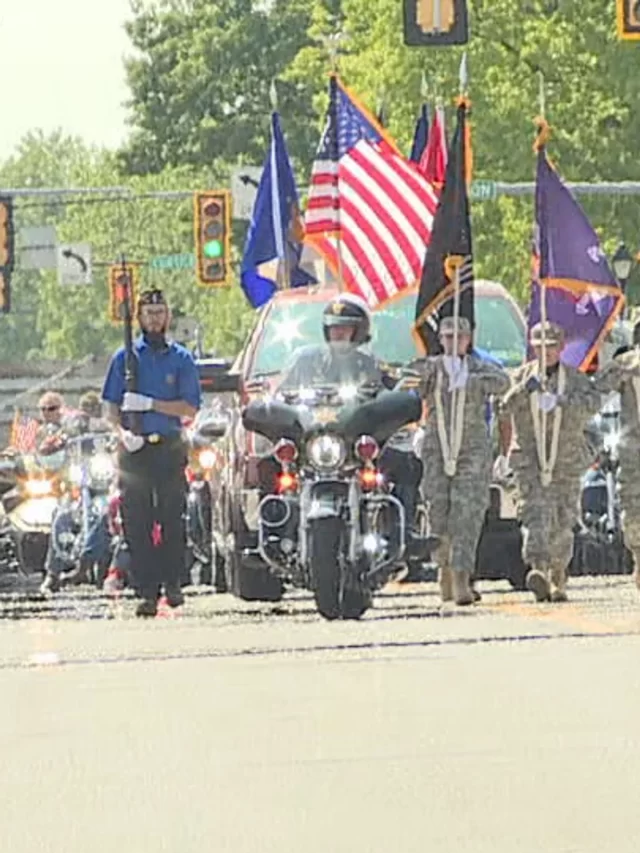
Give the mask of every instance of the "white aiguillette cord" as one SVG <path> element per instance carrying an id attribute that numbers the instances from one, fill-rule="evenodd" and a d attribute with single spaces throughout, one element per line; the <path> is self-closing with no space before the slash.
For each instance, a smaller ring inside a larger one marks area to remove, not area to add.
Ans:
<path id="1" fill-rule="evenodd" d="M 539 463 L 541 484 L 546 487 L 551 484 L 558 454 L 559 436 L 562 418 L 562 408 L 556 404 L 553 414 L 552 437 L 550 453 L 547 458 L 546 449 L 547 434 L 546 427 L 546 414 L 540 407 L 540 392 L 536 391 L 530 394 L 530 405 L 534 429 L 538 459 Z M 564 366 L 560 363 L 558 371 L 557 395 L 561 396 L 564 392 L 566 384 L 566 372 Z M 542 423 L 545 428 L 543 432 Z"/>
<path id="2" fill-rule="evenodd" d="M 442 392 L 444 365 L 439 365 L 436 371 L 436 381 L 434 397 L 435 401 L 437 429 L 443 458 L 445 474 L 450 477 L 454 476 L 456 472 L 463 434 L 464 413 L 466 397 L 466 386 L 456 389 L 458 393 L 452 393 L 452 402 L 453 439 L 450 447 L 446 426 Z"/>

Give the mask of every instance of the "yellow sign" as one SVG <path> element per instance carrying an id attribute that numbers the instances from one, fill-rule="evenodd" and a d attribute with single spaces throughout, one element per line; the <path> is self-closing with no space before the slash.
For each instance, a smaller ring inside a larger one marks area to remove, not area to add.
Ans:
<path id="1" fill-rule="evenodd" d="M 617 27 L 619 40 L 640 40 L 640 0 L 616 0 L 617 12 Z"/>
<path id="2" fill-rule="evenodd" d="M 443 31 L 447 32 L 451 30 L 455 23 L 455 13 L 454 0 L 420 0 L 416 0 L 416 23 L 423 32 Z"/>

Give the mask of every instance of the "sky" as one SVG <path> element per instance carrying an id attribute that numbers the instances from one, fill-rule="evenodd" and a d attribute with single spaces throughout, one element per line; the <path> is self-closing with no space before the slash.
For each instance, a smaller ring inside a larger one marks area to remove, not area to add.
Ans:
<path id="1" fill-rule="evenodd" d="M 123 27 L 124 22 L 131 17 L 129 0 L 0 0 L 0 95 L 2 107 L 0 115 L 0 160 L 10 156 L 25 133 L 39 128 L 48 133 L 57 129 L 82 137 L 88 143 L 116 148 L 126 137 L 126 108 L 122 105 L 129 95 L 125 80 L 123 57 L 133 52 Z"/>

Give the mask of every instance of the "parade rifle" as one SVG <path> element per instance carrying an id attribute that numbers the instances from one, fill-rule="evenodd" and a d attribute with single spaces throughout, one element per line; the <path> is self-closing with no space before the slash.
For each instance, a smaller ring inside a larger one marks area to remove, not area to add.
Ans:
<path id="1" fill-rule="evenodd" d="M 125 369 L 124 378 L 126 392 L 137 392 L 137 360 L 133 349 L 132 316 L 131 307 L 132 285 L 130 277 L 130 272 L 127 268 L 124 255 L 122 255 L 121 262 L 122 269 L 121 273 L 122 295 L 122 310 L 125 358 Z M 134 434 L 141 434 L 141 412 L 130 412 L 125 415 L 127 426 Z"/>

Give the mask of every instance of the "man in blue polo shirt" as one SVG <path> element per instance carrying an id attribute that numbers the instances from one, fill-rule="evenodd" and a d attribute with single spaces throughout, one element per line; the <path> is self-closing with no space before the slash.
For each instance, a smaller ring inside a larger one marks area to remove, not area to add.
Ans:
<path id="1" fill-rule="evenodd" d="M 197 369 L 190 353 L 180 345 L 167 341 L 165 336 L 170 322 L 169 308 L 161 291 L 156 289 L 142 292 L 138 301 L 137 316 L 142 335 L 134 342 L 136 392 L 127 392 L 125 386 L 125 351 L 122 347 L 112 357 L 101 396 L 108 405 L 108 417 L 118 427 L 120 439 L 119 468 L 124 533 L 131 553 L 132 569 L 142 598 L 136 615 L 152 617 L 157 614 L 157 602 L 163 585 L 168 604 L 173 607 L 180 606 L 184 600 L 180 590 L 180 578 L 185 550 L 184 518 L 186 493 L 185 469 L 188 456 L 181 435 L 181 418 L 193 418 L 200 406 L 200 389 Z"/>

